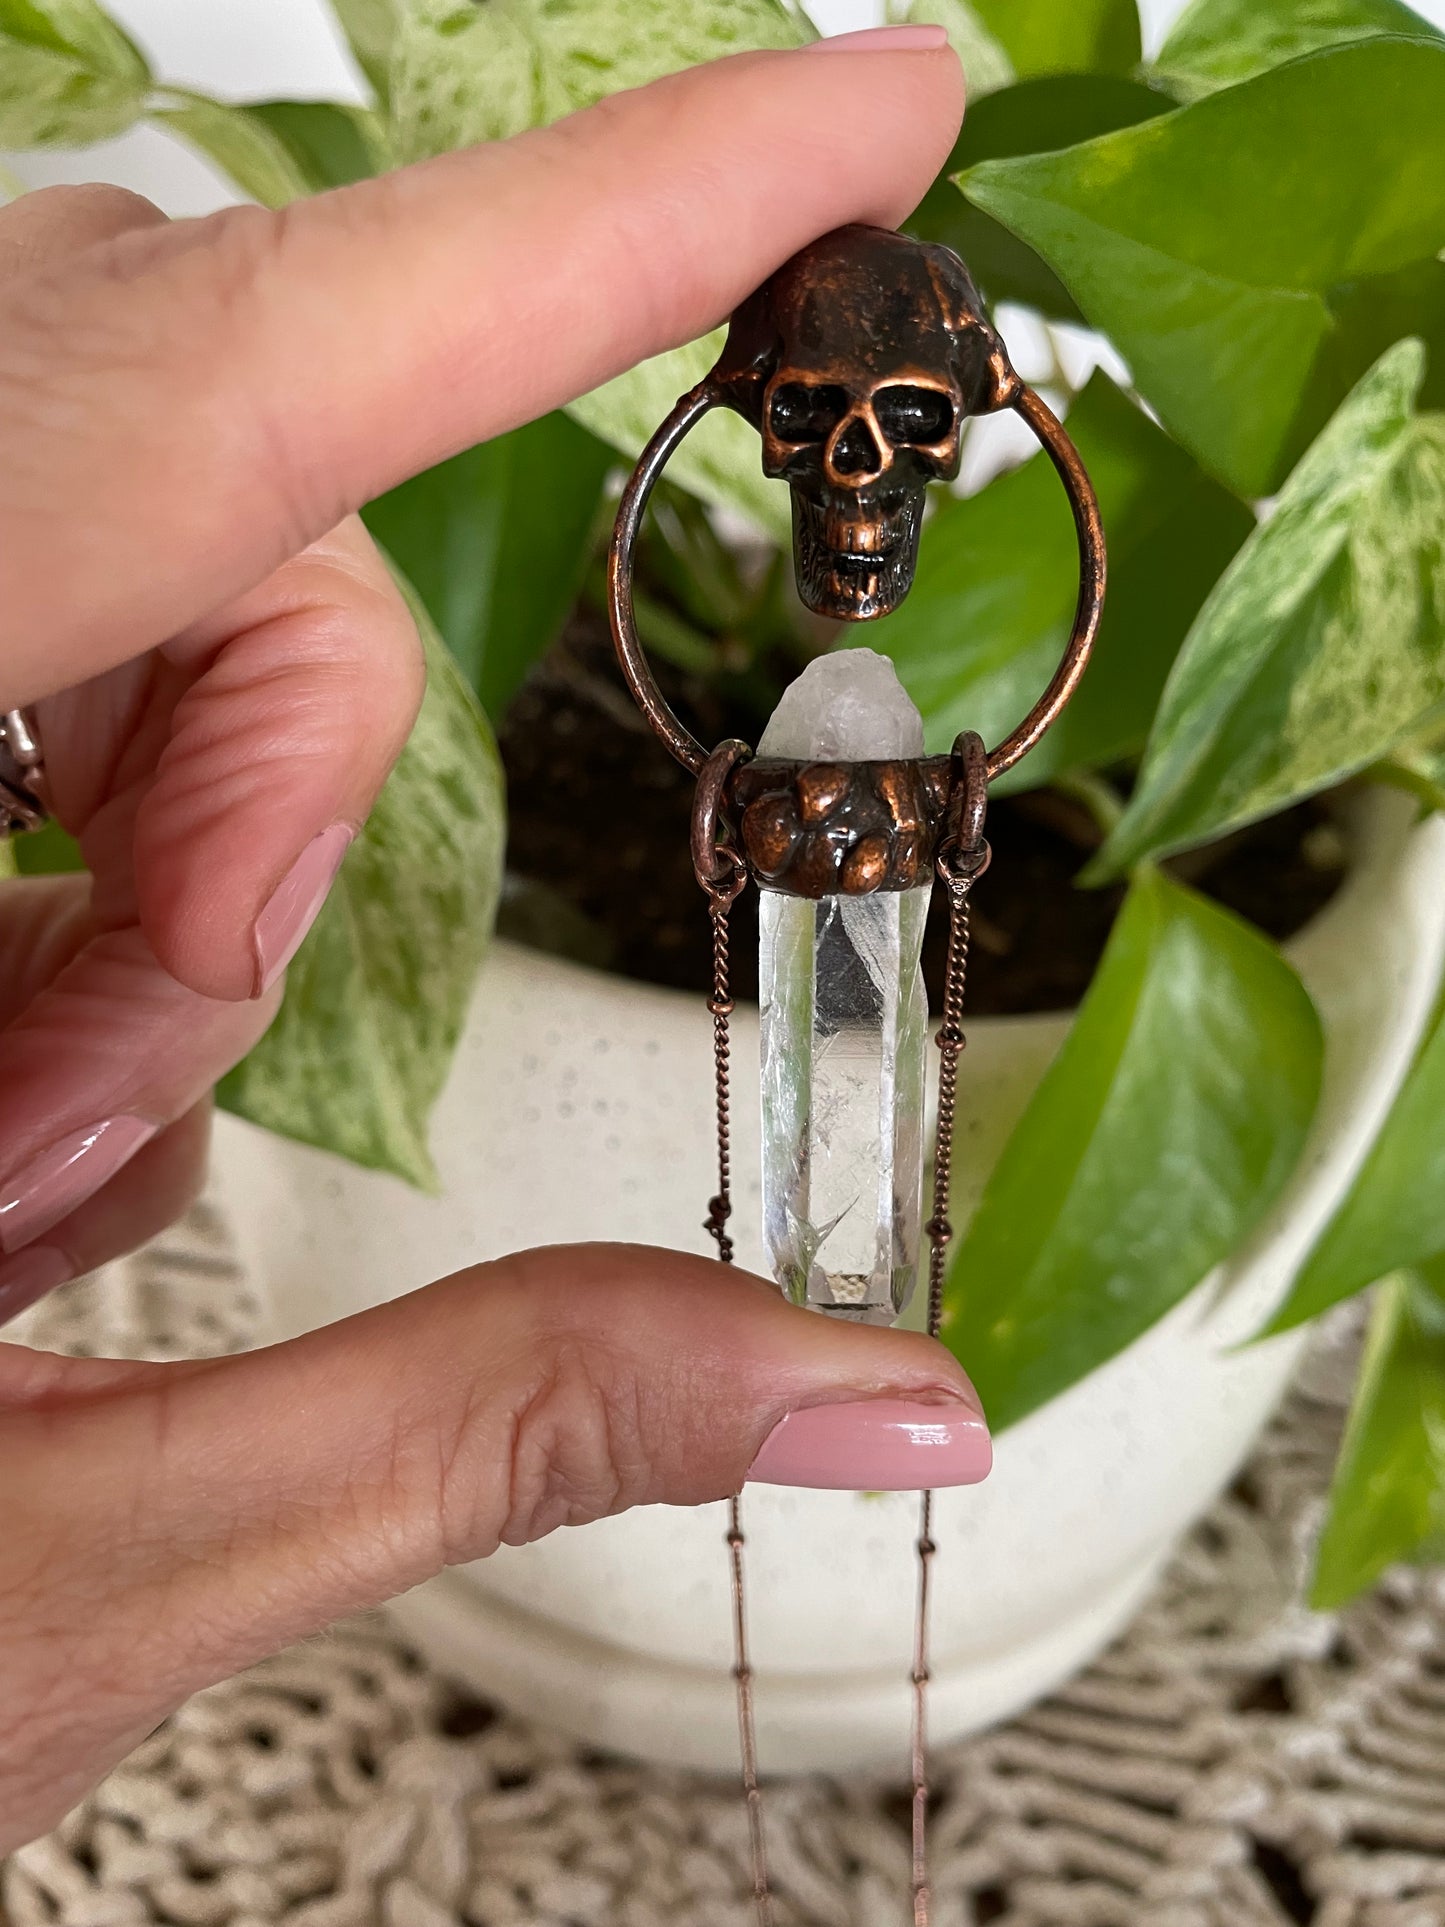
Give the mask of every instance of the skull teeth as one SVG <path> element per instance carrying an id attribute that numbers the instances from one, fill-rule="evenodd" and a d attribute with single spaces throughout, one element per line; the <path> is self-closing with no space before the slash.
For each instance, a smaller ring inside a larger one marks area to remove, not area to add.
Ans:
<path id="1" fill-rule="evenodd" d="M 816 534 L 822 545 L 836 554 L 873 558 L 885 557 L 896 549 L 904 533 L 903 527 L 890 527 L 890 520 L 898 518 L 863 520 L 842 514 L 837 508 L 826 508 L 822 512 Z"/>
<path id="2" fill-rule="evenodd" d="M 864 518 L 841 513 L 838 504 L 819 504 L 795 491 L 795 562 L 799 591 L 806 604 L 819 613 L 847 620 L 866 620 L 888 612 L 902 601 L 911 585 L 921 516 L 921 501 L 915 506 L 911 501 L 889 515 Z"/>

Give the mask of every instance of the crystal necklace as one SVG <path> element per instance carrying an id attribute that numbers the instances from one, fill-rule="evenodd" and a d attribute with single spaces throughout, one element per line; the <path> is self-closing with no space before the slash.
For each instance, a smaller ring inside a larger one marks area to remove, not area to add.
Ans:
<path id="1" fill-rule="evenodd" d="M 723 1263 L 732 1262 L 729 1102 L 729 910 L 751 879 L 760 887 L 764 1239 L 777 1283 L 794 1303 L 852 1321 L 891 1324 L 914 1290 L 924 1236 L 929 1242 L 927 1331 L 938 1336 L 941 1313 L 971 891 L 990 861 L 984 826 L 988 784 L 1024 757 L 1066 706 L 1087 664 L 1102 609 L 1106 561 L 1097 504 L 1076 450 L 1050 409 L 1014 372 L 963 263 L 947 249 L 867 226 L 826 234 L 787 262 L 735 312 L 719 362 L 673 409 L 642 454 L 621 499 L 609 560 L 610 617 L 618 657 L 632 693 L 660 741 L 696 779 L 691 856 L 711 916 L 718 1185 L 705 1221 Z M 965 731 L 947 755 L 925 756 L 922 723 L 886 659 L 855 649 L 818 659 L 786 691 L 756 750 L 728 740 L 709 753 L 676 719 L 654 680 L 638 639 L 632 600 L 633 551 L 649 495 L 672 452 L 704 414 L 721 405 L 739 412 L 761 435 L 764 473 L 790 485 L 797 589 L 808 608 L 833 619 L 862 623 L 896 609 L 913 584 L 927 483 L 957 477 L 966 418 L 1012 407 L 1046 448 L 1070 499 L 1080 547 L 1080 589 L 1072 631 L 1052 680 L 1028 715 L 993 750 Z M 740 1496 L 732 1498 L 728 1529 L 742 1771 L 759 1927 L 773 1922 L 753 1717 Z M 922 1493 L 912 1683 L 912 1898 L 916 1927 L 928 1927 L 926 1710 L 933 1495 Z M 946 891 L 949 914 L 931 1216 L 922 1218 L 928 1014 L 918 958 L 934 879 Z"/>

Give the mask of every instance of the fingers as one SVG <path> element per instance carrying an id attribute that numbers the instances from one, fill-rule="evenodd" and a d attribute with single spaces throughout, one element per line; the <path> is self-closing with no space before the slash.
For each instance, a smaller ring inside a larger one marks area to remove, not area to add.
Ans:
<path id="1" fill-rule="evenodd" d="M 0 289 L 60 259 L 134 229 L 165 226 L 167 218 L 160 209 L 140 195 L 110 184 L 92 184 L 44 188 L 27 192 L 5 206 L 0 224 Z"/>
<path id="2" fill-rule="evenodd" d="M 144 736 L 166 744 L 155 779 L 131 795 L 113 781 L 120 746 L 137 731 L 138 701 L 148 679 L 130 673 L 46 707 L 44 718 L 52 796 L 66 826 L 85 836 L 98 812 L 105 818 L 86 839 L 103 879 L 104 912 L 114 925 L 137 917 L 159 961 L 186 986 L 206 997 L 247 998 L 269 990 L 304 936 L 353 831 L 365 818 L 414 721 L 425 675 L 414 623 L 368 535 L 353 517 L 282 567 L 254 592 L 208 615 L 165 646 L 186 694 L 159 705 Z M 122 234 L 166 225 L 160 210 L 124 190 L 96 186 L 44 191 L 23 197 L 0 218 L 0 287 Z"/>
<path id="3" fill-rule="evenodd" d="M 987 1436 L 969 1385 L 944 1348 L 918 1335 L 843 1325 L 789 1307 L 775 1291 L 708 1261 L 621 1246 L 535 1251 L 474 1271 L 284 1346 L 234 1359 L 125 1376 L 113 1390 L 82 1373 L 68 1410 L 52 1380 L 43 1399 L 0 1415 L 0 1454 L 28 1469 L 0 1533 L 12 1594 L 25 1598 L 25 1573 L 43 1572 L 47 1599 L 42 1657 L 63 1679 L 0 1683 L 0 1706 L 32 1703 L 23 1786 L 0 1786 L 0 1812 L 41 1826 L 80 1791 L 51 1732 L 70 1712 L 66 1687 L 105 1707 L 93 1684 L 124 1651 L 127 1692 L 82 1768 L 91 1776 L 187 1693 L 343 1615 L 409 1587 L 443 1566 L 641 1503 L 695 1504 L 736 1490 L 768 1436 L 824 1413 L 851 1484 L 965 1483 L 987 1470 Z M 898 1407 L 912 1411 L 917 1437 L 905 1467 Z M 891 1413 L 895 1438 L 877 1453 L 878 1410 Z M 2 1671 L 26 1640 L 12 1631 L 0 1656 Z"/>
<path id="4" fill-rule="evenodd" d="M 951 147 L 962 102 L 961 70 L 949 51 L 748 55 L 686 72 L 519 139 L 455 154 L 272 214 L 255 208 L 121 237 L 10 288 L 0 304 L 0 425 L 8 455 L 0 486 L 0 699 L 14 705 L 126 659 L 243 591 L 400 477 L 554 406 L 644 357 L 704 331 L 806 239 L 849 220 L 895 223 L 918 201 Z"/>
<path id="5" fill-rule="evenodd" d="M 280 992 L 236 1004 L 197 997 L 160 966 L 138 928 L 96 931 L 85 904 L 86 878 L 7 882 L 0 928 L 0 973 L 16 1013 L 0 1032 L 0 1317 L 60 1281 L 62 1260 L 86 1268 L 151 1235 L 188 1199 L 198 1150 L 194 1134 L 159 1142 L 204 1099 L 218 1078 L 253 1046 L 273 1016 Z M 113 1189 L 129 1171 L 138 1194 Z M 128 1169 L 150 1147 L 150 1160 L 138 1172 Z"/>
<path id="6" fill-rule="evenodd" d="M 210 1120 L 210 1100 L 204 1100 L 178 1121 L 143 1143 L 109 1182 L 8 1257 L 0 1257 L 0 1328 L 55 1288 L 145 1244 L 181 1216 L 200 1193 L 206 1173 Z"/>
<path id="7" fill-rule="evenodd" d="M 360 522 L 352 517 L 237 603 L 192 628 L 166 651 L 181 664 L 209 663 L 173 711 L 170 738 L 136 817 L 133 848 L 137 904 L 142 927 L 164 967 L 191 989 L 216 998 L 260 997 L 273 988 L 313 921 L 356 829 L 361 825 L 412 727 L 424 691 L 424 662 L 413 618 Z"/>
<path id="8" fill-rule="evenodd" d="M 273 988 L 313 921 L 356 830 L 364 821 L 411 729 L 424 688 L 424 662 L 414 620 L 360 522 L 353 517 L 248 594 L 177 636 L 160 654 L 110 672 L 38 705 L 50 793 L 58 817 L 79 839 L 95 882 L 95 917 L 111 931 L 139 924 L 155 957 L 182 985 L 206 998 L 255 998 Z"/>

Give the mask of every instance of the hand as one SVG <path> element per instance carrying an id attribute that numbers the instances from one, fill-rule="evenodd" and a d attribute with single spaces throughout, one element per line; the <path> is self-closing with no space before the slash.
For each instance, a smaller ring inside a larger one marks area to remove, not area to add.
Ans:
<path id="1" fill-rule="evenodd" d="M 29 196 L 0 214 L 0 705 L 36 707 L 57 816 L 81 840 L 91 875 L 0 884 L 0 1317 L 159 1230 L 195 1193 L 205 1154 L 207 1092 L 274 1015 L 284 970 L 415 717 L 422 677 L 415 632 L 353 511 L 407 474 L 528 419 L 716 322 L 778 262 L 815 234 L 854 219 L 894 224 L 918 201 L 948 151 L 962 102 L 958 63 L 939 50 L 747 56 L 684 74 L 511 142 L 451 156 L 273 214 L 251 207 L 176 225 L 118 190 L 57 190 Z M 170 1367 L 71 1361 L 0 1348 L 0 1850 L 42 1830 L 185 1696 L 228 1671 L 458 1560 L 639 1502 L 699 1502 L 734 1491 L 770 1433 L 765 1475 L 817 1483 L 822 1449 L 850 1482 L 913 1485 L 981 1475 L 987 1440 L 965 1380 L 942 1348 L 921 1337 L 835 1326 L 706 1261 L 620 1248 L 538 1251 L 472 1272 L 297 1342 L 237 1359 Z M 900 1400 L 925 1407 L 940 1465 L 921 1465 Z"/>

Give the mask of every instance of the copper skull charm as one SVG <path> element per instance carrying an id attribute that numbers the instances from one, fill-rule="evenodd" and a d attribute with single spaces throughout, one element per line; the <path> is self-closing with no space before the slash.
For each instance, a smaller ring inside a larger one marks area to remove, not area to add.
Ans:
<path id="1" fill-rule="evenodd" d="M 850 227 L 825 235 L 790 259 L 736 312 L 713 378 L 725 400 L 760 430 L 765 474 L 788 481 L 792 493 L 795 569 L 799 593 L 808 607 L 826 616 L 857 622 L 886 614 L 905 598 L 914 575 L 927 483 L 958 475 L 963 419 L 1010 404 L 1020 387 L 963 263 L 950 250 L 880 229 Z"/>

